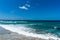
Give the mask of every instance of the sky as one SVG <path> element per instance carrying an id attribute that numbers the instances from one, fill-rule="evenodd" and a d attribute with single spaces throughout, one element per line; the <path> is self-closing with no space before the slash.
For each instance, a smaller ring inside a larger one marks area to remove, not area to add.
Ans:
<path id="1" fill-rule="evenodd" d="M 0 0 L 0 19 L 14 20 L 60 20 L 60 0 Z"/>

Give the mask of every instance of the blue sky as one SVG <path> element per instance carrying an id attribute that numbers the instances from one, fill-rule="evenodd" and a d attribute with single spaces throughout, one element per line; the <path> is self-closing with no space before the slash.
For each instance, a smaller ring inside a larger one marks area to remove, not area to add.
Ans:
<path id="1" fill-rule="evenodd" d="M 0 19 L 4 19 L 17 20 L 60 20 L 60 0 L 0 0 Z"/>

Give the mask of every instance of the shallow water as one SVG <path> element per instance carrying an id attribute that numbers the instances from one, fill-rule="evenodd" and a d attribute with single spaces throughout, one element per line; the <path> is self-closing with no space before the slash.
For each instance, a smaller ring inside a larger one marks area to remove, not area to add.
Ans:
<path id="1" fill-rule="evenodd" d="M 60 40 L 59 37 L 60 39 L 60 22 L 47 22 L 35 21 L 0 21 L 0 26 L 8 30 L 21 34 L 28 36 L 37 37 L 42 38 L 46 38 L 46 39 L 50 38 L 57 39 L 58 38 Z"/>

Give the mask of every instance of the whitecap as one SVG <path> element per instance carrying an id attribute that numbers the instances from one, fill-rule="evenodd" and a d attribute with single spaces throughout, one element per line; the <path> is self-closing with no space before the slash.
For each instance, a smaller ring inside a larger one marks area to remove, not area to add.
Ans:
<path id="1" fill-rule="evenodd" d="M 47 34 L 38 34 L 30 32 L 29 31 L 34 29 L 25 27 L 25 25 L 0 25 L 2 27 L 10 31 L 15 32 L 19 34 L 21 34 L 27 36 L 40 38 L 47 39 L 47 40 L 50 39 L 58 40 L 56 39 L 60 40 L 60 38 L 54 35 L 49 33 Z"/>

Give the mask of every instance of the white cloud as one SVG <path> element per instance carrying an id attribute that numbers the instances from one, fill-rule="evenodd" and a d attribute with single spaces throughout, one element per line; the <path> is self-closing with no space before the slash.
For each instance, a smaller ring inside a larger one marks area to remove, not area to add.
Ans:
<path id="1" fill-rule="evenodd" d="M 25 6 L 30 7 L 30 5 L 29 4 L 25 4 Z"/>
<path id="2" fill-rule="evenodd" d="M 25 6 L 19 6 L 20 9 L 28 10 L 29 9 Z"/>
<path id="3" fill-rule="evenodd" d="M 22 6 L 19 6 L 20 9 L 28 10 L 30 7 L 30 5 L 28 4 L 26 4 Z"/>

